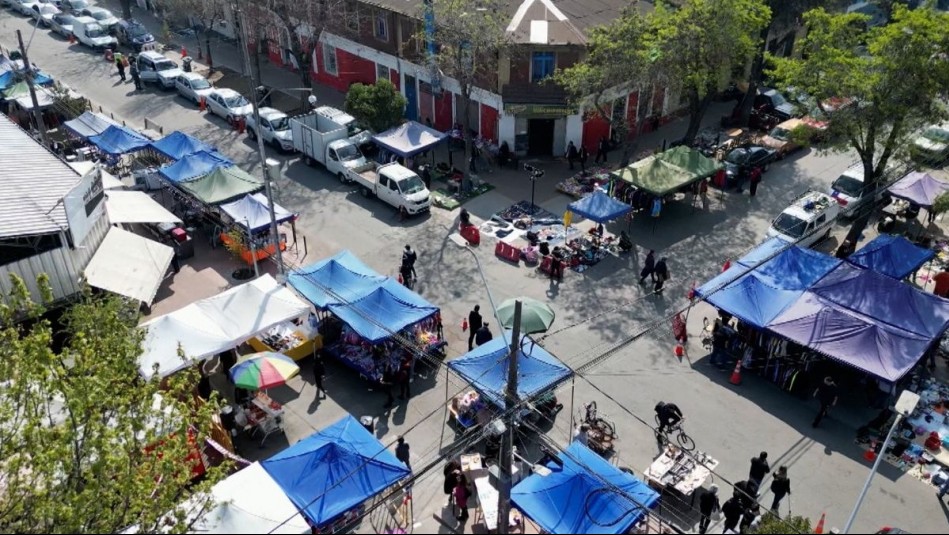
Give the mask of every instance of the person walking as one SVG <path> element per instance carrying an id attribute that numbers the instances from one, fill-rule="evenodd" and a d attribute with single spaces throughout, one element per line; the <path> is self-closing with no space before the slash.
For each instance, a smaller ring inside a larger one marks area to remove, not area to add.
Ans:
<path id="1" fill-rule="evenodd" d="M 666 257 L 662 257 L 655 265 L 654 272 L 655 270 L 655 279 L 654 292 L 658 293 L 662 292 L 665 281 L 670 278 Z"/>
<path id="2" fill-rule="evenodd" d="M 488 322 L 484 322 L 481 328 L 477 332 L 475 338 L 475 342 L 478 347 L 488 342 L 493 339 L 493 336 L 489 329 L 489 325 Z"/>
<path id="3" fill-rule="evenodd" d="M 589 152 L 581 145 L 579 152 L 578 160 L 579 160 L 581 167 L 581 172 L 585 172 L 586 168 L 585 167 L 588 160 Z"/>
<path id="4" fill-rule="evenodd" d="M 710 356 L 710 364 L 717 367 L 721 367 L 728 360 L 727 347 L 727 338 L 720 318 L 716 318 L 713 324 L 712 333 L 712 352 Z"/>
<path id="5" fill-rule="evenodd" d="M 738 497 L 742 510 L 746 509 L 756 502 L 756 498 L 758 494 L 758 486 L 754 481 L 745 480 L 737 482 L 733 485 L 734 491 L 734 495 Z"/>
<path id="6" fill-rule="evenodd" d="M 755 197 L 758 186 L 761 181 L 762 177 L 762 169 L 759 167 L 754 167 L 750 173 L 749 193 L 751 198 Z"/>
<path id="7" fill-rule="evenodd" d="M 460 473 L 461 467 L 460 463 L 456 460 L 447 462 L 443 470 L 444 479 L 443 484 L 443 489 L 444 493 L 447 497 L 446 507 L 452 507 L 454 502 L 453 491 L 457 483 L 457 479 L 455 473 Z"/>
<path id="8" fill-rule="evenodd" d="M 820 404 L 820 408 L 812 424 L 812 428 L 817 428 L 822 420 L 827 414 L 832 406 L 836 405 L 838 397 L 838 391 L 837 386 L 832 377 L 826 376 L 824 382 L 814 391 L 814 397 L 818 397 Z"/>
<path id="9" fill-rule="evenodd" d="M 788 471 L 787 466 L 780 466 L 775 475 L 770 488 L 774 496 L 771 508 L 771 511 L 777 514 L 780 503 L 786 495 L 791 495 L 790 482 L 787 472 Z"/>
<path id="10" fill-rule="evenodd" d="M 597 153 L 595 159 L 595 163 L 600 163 L 601 159 L 605 164 L 607 161 L 607 154 L 609 143 L 607 137 L 603 136 L 600 140 L 597 146 Z"/>
<path id="11" fill-rule="evenodd" d="M 404 249 L 402 257 L 402 265 L 408 268 L 402 271 L 410 273 L 412 279 L 417 280 L 417 274 L 414 266 L 417 260 L 417 254 L 412 250 L 411 246 L 407 244 Z"/>
<path id="12" fill-rule="evenodd" d="M 719 485 L 712 484 L 707 491 L 702 494 L 699 500 L 699 508 L 701 516 L 699 523 L 699 534 L 706 534 L 710 523 L 712 514 L 721 509 L 718 496 Z"/>
<path id="13" fill-rule="evenodd" d="M 574 434 L 573 440 L 587 447 L 589 443 L 589 425 L 585 423 L 580 425 L 577 429 Z"/>
<path id="14" fill-rule="evenodd" d="M 126 80 L 126 76 L 125 72 L 126 62 L 127 61 L 121 53 L 114 53 L 114 61 L 119 73 L 120 81 L 125 82 Z"/>
<path id="15" fill-rule="evenodd" d="M 408 400 L 410 396 L 410 393 L 411 363 L 403 363 L 396 374 L 396 379 L 399 389 L 399 400 Z"/>
<path id="16" fill-rule="evenodd" d="M 751 459 L 751 464 L 749 472 L 749 481 L 753 483 L 759 489 L 764 478 L 771 471 L 767 459 L 768 455 L 766 451 L 762 451 L 759 456 Z"/>
<path id="17" fill-rule="evenodd" d="M 405 464 L 407 468 L 411 471 L 412 469 L 410 463 L 410 447 L 402 435 L 397 438 L 397 445 L 395 449 L 395 454 L 397 459 Z"/>
<path id="18" fill-rule="evenodd" d="M 649 250 L 649 251 L 644 261 L 644 265 L 640 273 L 640 279 L 639 284 L 643 285 L 647 277 L 651 277 L 651 281 L 655 281 L 655 263 L 654 250 Z"/>
<path id="19" fill-rule="evenodd" d="M 574 169 L 574 162 L 579 158 L 579 154 L 575 145 L 572 140 L 568 144 L 565 155 L 569 165 L 569 169 L 572 170 Z"/>
<path id="20" fill-rule="evenodd" d="M 323 383 L 323 379 L 325 375 L 325 365 L 322 354 L 318 353 L 315 357 L 314 364 L 314 379 L 316 390 L 316 399 L 326 399 L 326 394 Z"/>
<path id="21" fill-rule="evenodd" d="M 723 533 L 735 532 L 744 509 L 741 501 L 737 495 L 734 495 L 724 503 L 721 508 L 724 518 L 723 529 Z"/>
<path id="22" fill-rule="evenodd" d="M 139 71 L 136 62 L 135 56 L 130 56 L 129 60 L 130 64 L 129 69 L 129 73 L 134 85 L 136 91 L 139 91 L 143 89 Z"/>
<path id="23" fill-rule="evenodd" d="M 469 328 L 468 345 L 468 349 L 470 352 L 473 348 L 473 343 L 475 339 L 477 331 L 480 330 L 483 324 L 482 316 L 480 314 L 480 305 L 475 305 L 472 311 L 469 312 L 468 319 Z"/>
<path id="24" fill-rule="evenodd" d="M 467 501 L 471 494 L 471 492 L 468 486 L 467 477 L 459 471 L 455 472 L 456 478 L 456 484 L 453 493 L 455 504 L 460 510 L 460 512 L 457 518 L 459 522 L 464 523 L 469 517 L 469 513 L 467 507 Z"/>
<path id="25" fill-rule="evenodd" d="M 394 375 L 389 367 L 387 365 L 379 384 L 387 397 L 387 400 L 383 408 L 387 410 L 392 408 L 394 404 L 394 398 L 392 392 L 392 385 L 394 381 Z"/>

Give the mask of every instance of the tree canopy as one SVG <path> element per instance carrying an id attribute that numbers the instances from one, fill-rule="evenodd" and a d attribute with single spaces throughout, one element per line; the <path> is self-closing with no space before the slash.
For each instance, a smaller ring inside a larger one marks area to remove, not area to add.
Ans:
<path id="1" fill-rule="evenodd" d="M 395 87 L 389 80 L 380 80 L 370 85 L 358 83 L 352 85 L 347 93 L 345 101 L 345 110 L 374 132 L 382 132 L 399 124 L 402 120 L 407 100 Z"/>
<path id="2" fill-rule="evenodd" d="M 0 523 L 6 531 L 21 533 L 118 533 L 130 528 L 140 532 L 184 532 L 209 504 L 204 490 L 219 479 L 220 469 L 211 469 L 202 483 L 190 487 L 194 437 L 205 437 L 215 403 L 196 404 L 192 395 L 193 376 L 187 373 L 171 378 L 167 385 L 141 380 L 137 365 L 143 333 L 137 328 L 138 307 L 116 297 L 95 297 L 88 295 L 65 311 L 60 321 L 63 331 L 57 331 L 41 306 L 30 302 L 24 282 L 14 276 L 9 304 L 0 306 L 0 463 Z M 179 505 L 195 493 L 194 511 L 179 510 Z M 16 311 L 26 311 L 26 321 L 17 323 L 21 318 Z M 48 280 L 39 281 L 49 297 Z"/>

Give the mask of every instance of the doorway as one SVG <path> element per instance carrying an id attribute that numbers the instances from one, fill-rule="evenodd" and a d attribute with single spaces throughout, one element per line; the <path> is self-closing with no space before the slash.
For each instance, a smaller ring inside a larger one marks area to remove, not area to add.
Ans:
<path id="1" fill-rule="evenodd" d="M 555 123 L 555 119 L 528 119 L 528 146 L 527 150 L 528 156 L 549 156 L 553 154 L 554 129 Z"/>

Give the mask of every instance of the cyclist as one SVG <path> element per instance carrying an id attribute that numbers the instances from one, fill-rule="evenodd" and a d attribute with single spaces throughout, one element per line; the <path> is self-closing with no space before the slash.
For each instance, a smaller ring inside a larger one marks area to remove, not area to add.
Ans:
<path id="1" fill-rule="evenodd" d="M 677 405 L 660 401 L 655 407 L 655 411 L 659 422 L 659 426 L 657 430 L 660 433 L 664 433 L 666 429 L 673 429 L 683 418 L 683 414 Z"/>

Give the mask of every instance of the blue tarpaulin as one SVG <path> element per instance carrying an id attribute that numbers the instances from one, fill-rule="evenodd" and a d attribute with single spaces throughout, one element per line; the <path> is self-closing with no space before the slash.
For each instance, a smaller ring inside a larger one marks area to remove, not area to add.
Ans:
<path id="1" fill-rule="evenodd" d="M 886 235 L 880 235 L 849 256 L 847 260 L 851 263 L 900 280 L 905 278 L 917 270 L 926 262 L 933 258 L 936 254 L 931 250 L 917 246 L 902 236 Z"/>
<path id="2" fill-rule="evenodd" d="M 716 290 L 731 283 L 755 267 L 775 256 L 780 252 L 789 247 L 789 243 L 776 237 L 767 239 L 737 261 L 733 263 L 731 267 L 704 284 L 696 290 L 697 294 L 703 297 L 710 294 Z"/>
<path id="3" fill-rule="evenodd" d="M 343 302 L 351 302 L 363 297 L 383 284 L 387 278 L 372 270 L 347 249 L 333 256 L 289 273 L 288 280 L 289 284 L 306 299 L 319 309 L 325 309 L 331 304 Z"/>
<path id="4" fill-rule="evenodd" d="M 8 70 L 0 73 L 0 91 L 2 91 L 22 80 L 25 80 L 26 75 L 25 71 L 15 72 L 12 70 Z M 53 78 L 49 76 L 41 71 L 36 71 L 34 74 L 34 81 L 36 85 L 49 85 L 53 83 Z"/>
<path id="5" fill-rule="evenodd" d="M 460 357 L 448 362 L 448 367 L 474 386 L 488 401 L 500 408 L 504 408 L 510 349 L 505 341 L 512 339 L 509 332 L 507 336 L 495 338 Z M 518 360 L 518 400 L 528 400 L 569 378 L 573 374 L 569 368 L 527 336 L 522 342 Z"/>
<path id="6" fill-rule="evenodd" d="M 79 117 L 63 123 L 66 128 L 75 135 L 84 139 L 100 134 L 106 130 L 109 126 L 118 125 L 115 121 L 104 115 L 87 111 L 82 113 Z"/>
<path id="7" fill-rule="evenodd" d="M 386 339 L 396 333 L 437 313 L 439 309 L 393 279 L 388 278 L 378 287 L 366 295 L 348 304 L 333 303 L 328 306 L 329 310 L 347 324 L 365 340 L 375 343 Z"/>
<path id="8" fill-rule="evenodd" d="M 218 167 L 228 167 L 233 165 L 231 161 L 215 152 L 200 151 L 183 157 L 177 161 L 168 165 L 164 166 L 159 169 L 159 174 L 170 181 L 175 183 L 193 180 L 208 174 Z"/>
<path id="9" fill-rule="evenodd" d="M 270 228 L 272 222 L 270 214 L 268 197 L 260 193 L 246 195 L 233 202 L 221 205 L 220 208 L 231 217 L 234 222 L 252 233 L 258 232 Z M 274 207 L 274 219 L 277 224 L 292 220 L 295 215 L 275 202 Z"/>
<path id="10" fill-rule="evenodd" d="M 150 147 L 156 151 L 174 160 L 178 160 L 184 157 L 201 151 L 209 153 L 216 153 L 217 149 L 201 141 L 180 131 L 175 131 L 159 140 L 151 143 Z"/>
<path id="11" fill-rule="evenodd" d="M 141 150 L 148 146 L 151 140 L 140 134 L 126 127 L 115 125 L 111 125 L 100 134 L 89 137 L 88 141 L 97 147 L 100 151 L 113 156 L 117 156 Z"/>
<path id="12" fill-rule="evenodd" d="M 318 527 L 322 527 L 336 519 L 341 515 L 410 475 L 410 470 L 390 451 L 352 416 L 348 415 L 336 423 L 300 441 L 261 463 L 266 471 L 307 518 Z"/>
<path id="13" fill-rule="evenodd" d="M 574 442 L 557 456 L 564 462 L 562 467 L 552 462 L 547 465 L 551 473 L 545 476 L 536 473 L 523 480 L 512 489 L 511 501 L 546 533 L 605 534 L 625 534 L 635 523 L 640 521 L 659 502 L 659 494 L 636 477 L 620 470 L 586 447 Z"/>
<path id="14" fill-rule="evenodd" d="M 592 194 L 568 205 L 568 209 L 579 216 L 589 219 L 598 223 L 604 223 L 621 217 L 632 211 L 632 207 L 629 205 L 613 198 L 601 191 L 595 190 Z"/>

